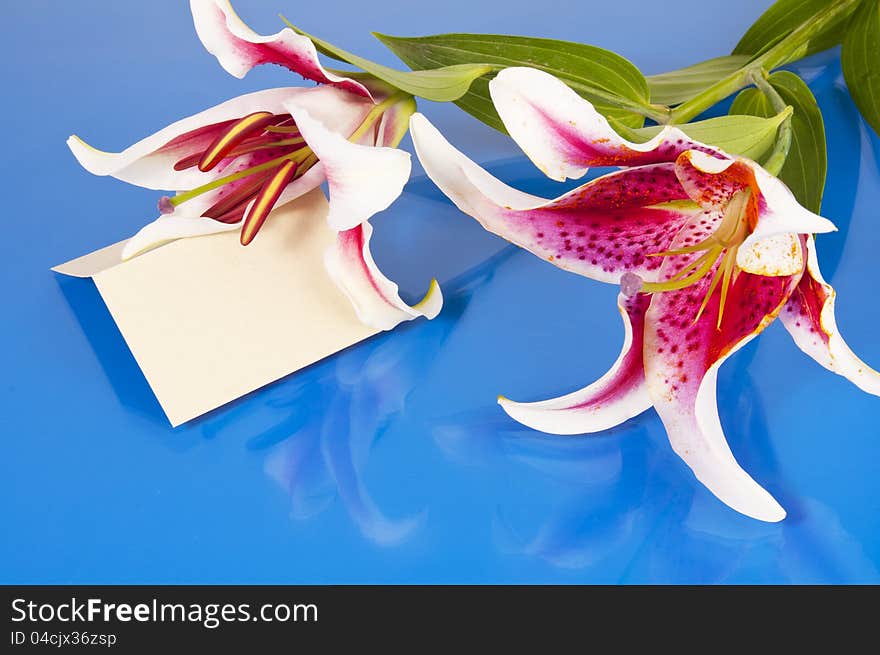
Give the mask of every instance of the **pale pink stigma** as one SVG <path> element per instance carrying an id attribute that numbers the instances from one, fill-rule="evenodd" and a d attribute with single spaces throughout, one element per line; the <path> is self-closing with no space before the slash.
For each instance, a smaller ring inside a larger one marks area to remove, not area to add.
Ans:
<path id="1" fill-rule="evenodd" d="M 171 198 L 167 196 L 162 196 L 158 202 L 158 209 L 162 215 L 166 215 L 171 214 L 175 211 L 175 207 L 171 200 Z"/>
<path id="2" fill-rule="evenodd" d="M 621 276 L 620 283 L 621 292 L 625 297 L 630 298 L 634 297 L 640 292 L 644 285 L 643 279 L 637 274 L 628 271 Z"/>

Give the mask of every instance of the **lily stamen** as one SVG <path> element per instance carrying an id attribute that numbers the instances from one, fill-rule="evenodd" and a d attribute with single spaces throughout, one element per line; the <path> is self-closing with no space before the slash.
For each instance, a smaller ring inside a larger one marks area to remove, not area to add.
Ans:
<path id="1" fill-rule="evenodd" d="M 273 174 L 262 186 L 245 218 L 240 238 L 241 245 L 248 245 L 253 239 L 281 194 L 283 190 L 292 179 L 297 171 L 297 162 L 287 161 L 279 167 Z"/>
<path id="2" fill-rule="evenodd" d="M 258 111 L 234 121 L 219 134 L 204 150 L 187 155 L 174 163 L 174 170 L 181 171 L 197 166 L 203 172 L 210 172 L 223 162 L 261 151 L 280 150 L 283 154 L 270 160 L 221 177 L 172 197 L 164 196 L 158 202 L 160 213 L 172 214 L 179 205 L 204 194 L 252 176 L 253 180 L 248 181 L 202 212 L 202 216 L 226 223 L 234 223 L 244 219 L 241 236 L 242 245 L 246 245 L 251 242 L 287 185 L 304 174 L 318 162 L 318 156 L 310 149 L 292 115 Z M 349 141 L 356 143 L 371 131 L 378 129 L 381 119 L 388 109 L 403 98 L 404 94 L 396 94 L 371 108 L 358 125 L 348 136 Z"/>
<path id="3" fill-rule="evenodd" d="M 260 164 L 214 180 L 204 185 L 172 197 L 164 196 L 159 200 L 159 206 L 161 213 L 172 213 L 164 210 L 170 206 L 172 210 L 181 204 L 196 197 L 225 185 L 264 171 L 270 170 L 288 161 L 301 162 L 313 154 L 309 148 L 302 148 L 292 153 L 281 156 Z"/>
<path id="4" fill-rule="evenodd" d="M 647 282 L 643 283 L 642 291 L 645 293 L 651 293 L 678 290 L 688 287 L 702 279 L 712 268 L 715 264 L 717 258 L 721 253 L 721 249 L 716 247 L 710 250 L 698 260 L 699 264 L 694 272 L 682 278 L 671 278 L 665 282 Z"/>
<path id="5" fill-rule="evenodd" d="M 725 303 L 730 284 L 736 270 L 736 256 L 739 246 L 748 235 L 747 209 L 751 194 L 749 188 L 735 192 L 726 205 L 722 219 L 713 234 L 696 244 L 649 255 L 667 257 L 702 252 L 704 253 L 663 282 L 646 282 L 634 275 L 621 280 L 621 288 L 629 298 L 636 293 L 657 293 L 682 289 L 700 281 L 714 268 L 720 255 L 722 257 L 694 319 L 694 324 L 701 317 L 718 286 L 721 282 L 721 295 L 716 327 L 720 328 Z"/>
<path id="6" fill-rule="evenodd" d="M 266 179 L 266 176 L 253 176 L 256 179 L 250 180 L 239 189 L 230 194 L 213 205 L 203 212 L 203 215 L 218 220 L 223 216 L 229 214 L 243 203 L 246 203 L 254 197 L 259 191 Z"/>
<path id="7" fill-rule="evenodd" d="M 261 132 L 268 126 L 277 121 L 276 115 L 264 111 L 262 112 L 255 112 L 244 117 L 234 123 L 216 137 L 214 141 L 206 148 L 197 167 L 205 173 L 213 168 L 237 145 L 254 133 Z"/>
<path id="8" fill-rule="evenodd" d="M 285 139 L 272 139 L 265 136 L 261 136 L 244 140 L 236 147 L 226 153 L 225 158 L 232 158 L 262 149 L 268 149 L 292 145 L 304 144 L 305 140 L 301 137 L 297 137 Z M 194 167 L 199 164 L 204 155 L 200 151 L 181 159 L 174 164 L 174 170 L 181 171 Z"/>
<path id="9" fill-rule="evenodd" d="M 265 128 L 265 132 L 271 133 L 290 134 L 299 134 L 299 128 L 294 125 L 287 125 L 284 123 L 277 125 L 271 125 Z M 287 120 L 292 121 L 292 118 Z"/>

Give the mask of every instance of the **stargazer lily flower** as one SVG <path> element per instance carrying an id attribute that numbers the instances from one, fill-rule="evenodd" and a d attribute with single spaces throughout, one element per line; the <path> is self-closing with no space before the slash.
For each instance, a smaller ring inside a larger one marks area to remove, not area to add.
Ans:
<path id="1" fill-rule="evenodd" d="M 802 350 L 830 370 L 844 376 L 869 393 L 880 395 L 880 375 L 857 358 L 842 340 L 834 321 L 834 292 L 819 273 L 813 234 L 835 230 L 831 222 L 804 209 L 780 181 L 751 160 L 730 156 L 713 147 L 693 141 L 677 128 L 667 127 L 645 144 L 624 141 L 593 108 L 558 79 L 534 69 L 512 68 L 501 72 L 490 84 L 492 100 L 509 133 L 542 171 L 556 180 L 583 176 L 591 165 L 623 167 L 550 201 L 509 188 L 457 151 L 418 113 L 411 118 L 411 131 L 418 155 L 428 174 L 459 208 L 491 231 L 562 268 L 604 282 L 622 285 L 618 303 L 626 331 L 622 352 L 608 373 L 587 387 L 561 397 L 529 404 L 498 398 L 508 415 L 535 429 L 554 434 L 592 433 L 614 426 L 654 406 L 664 424 L 672 446 L 709 490 L 735 510 L 764 521 L 779 521 L 786 515 L 782 507 L 739 466 L 726 442 L 716 409 L 716 377 L 719 366 L 778 316 Z"/>
<path id="2" fill-rule="evenodd" d="M 327 182 L 329 191 L 328 223 L 337 233 L 337 242 L 325 256 L 328 272 L 352 301 L 362 321 L 382 330 L 419 316 L 435 317 L 443 301 L 435 281 L 422 302 L 411 308 L 399 298 L 396 285 L 381 274 L 369 253 L 370 216 L 388 207 L 400 194 L 411 172 L 410 154 L 395 148 L 407 130 L 407 121 L 415 109 L 414 99 L 377 81 L 359 82 L 323 69 L 312 41 L 288 28 L 272 36 L 261 36 L 248 29 L 225 0 L 191 0 L 191 7 L 197 32 L 206 47 L 228 71 L 240 78 L 256 64 L 277 63 L 323 85 L 311 88 L 279 88 L 243 95 L 177 122 L 118 153 L 100 152 L 73 135 L 67 143 L 80 163 L 93 174 L 106 175 L 147 188 L 177 192 L 158 201 L 160 216 L 133 236 L 123 249 L 124 260 L 172 240 L 238 229 L 243 246 L 253 241 L 272 209 L 293 200 Z"/>

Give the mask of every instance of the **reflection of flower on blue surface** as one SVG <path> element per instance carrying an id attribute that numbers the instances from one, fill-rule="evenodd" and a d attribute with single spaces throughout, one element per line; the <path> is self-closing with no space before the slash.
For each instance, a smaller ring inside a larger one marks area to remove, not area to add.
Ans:
<path id="1" fill-rule="evenodd" d="M 509 248 L 444 285 L 447 297 L 444 312 L 431 323 L 400 327 L 392 334 L 381 335 L 341 353 L 321 364 L 323 374 L 311 376 L 310 381 L 298 383 L 293 379 L 280 386 L 269 401 L 272 410 L 281 416 L 273 425 L 251 438 L 247 447 L 253 450 L 268 450 L 264 470 L 291 498 L 291 518 L 302 520 L 312 517 L 328 508 L 337 498 L 342 501 L 351 519 L 365 537 L 378 545 L 391 546 L 405 542 L 426 523 L 426 509 L 404 518 L 388 518 L 372 497 L 363 477 L 373 447 L 396 417 L 405 411 L 408 396 L 419 381 L 429 374 L 429 369 L 476 289 L 490 278 L 494 266 L 516 251 Z"/>
<path id="2" fill-rule="evenodd" d="M 541 436 L 491 410 L 479 410 L 445 418 L 433 431 L 435 441 L 449 460 L 486 471 L 515 467 L 517 480 L 528 478 L 524 493 L 510 492 L 499 499 L 493 522 L 496 547 L 509 557 L 537 558 L 557 568 L 589 573 L 592 581 L 621 584 L 649 579 L 658 583 L 749 583 L 767 579 L 768 573 L 786 581 L 823 583 L 880 580 L 880 573 L 858 543 L 829 509 L 811 498 L 792 503 L 792 514 L 784 525 L 757 523 L 721 510 L 704 490 L 671 478 L 683 477 L 663 445 L 664 435 L 656 420 L 645 416 L 600 436 L 569 437 Z M 726 413 L 745 440 L 752 441 L 763 462 L 758 471 L 762 478 L 780 479 L 775 455 L 765 438 L 768 430 L 760 397 L 751 383 L 742 385 L 747 390 Z M 748 379 L 749 357 L 739 357 L 730 376 Z M 542 488 L 541 498 L 534 498 L 534 489 Z"/>
<path id="3" fill-rule="evenodd" d="M 295 519 L 307 519 L 325 509 L 337 497 L 342 500 L 351 518 L 364 536 L 380 545 L 393 545 L 404 541 L 424 523 L 425 511 L 410 517 L 391 519 L 385 516 L 370 495 L 362 476 L 373 443 L 380 438 L 390 416 L 401 409 L 406 391 L 401 395 L 392 387 L 389 394 L 376 393 L 374 398 L 366 398 L 370 384 L 358 386 L 362 378 L 370 379 L 376 370 L 368 355 L 359 375 L 348 384 L 340 381 L 335 389 L 325 383 L 320 385 L 326 404 L 321 412 L 314 412 L 309 389 L 299 389 L 286 401 L 276 406 L 288 408 L 292 416 L 281 424 L 289 426 L 289 420 L 298 421 L 298 415 L 307 415 L 300 427 L 278 444 L 272 446 L 265 463 L 266 473 L 281 486 L 291 499 L 291 516 Z M 258 447 L 265 433 L 254 438 L 253 447 Z M 381 345 L 374 354 L 381 354 Z"/>

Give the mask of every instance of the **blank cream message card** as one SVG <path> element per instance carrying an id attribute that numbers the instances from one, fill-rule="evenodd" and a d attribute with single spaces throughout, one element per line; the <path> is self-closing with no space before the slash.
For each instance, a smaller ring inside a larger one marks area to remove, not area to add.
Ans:
<path id="1" fill-rule="evenodd" d="M 77 277 L 91 277 L 173 427 L 179 425 L 377 333 L 376 329 L 360 323 L 350 302 L 326 274 L 322 255 L 336 235 L 326 225 L 327 203 L 319 188 L 303 197 L 274 211 L 256 240 L 246 248 L 241 247 L 237 231 L 175 241 L 125 262 L 119 260 L 124 241 L 53 268 L 56 272 Z"/>

